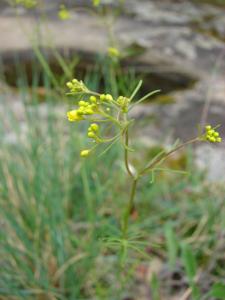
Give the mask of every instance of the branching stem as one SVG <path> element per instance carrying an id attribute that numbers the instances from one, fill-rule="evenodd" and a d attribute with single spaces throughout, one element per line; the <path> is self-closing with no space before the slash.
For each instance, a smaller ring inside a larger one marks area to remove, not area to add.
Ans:
<path id="1" fill-rule="evenodd" d="M 123 239 L 127 239 L 128 232 L 129 218 L 134 208 L 134 201 L 137 189 L 137 184 L 140 178 L 145 175 L 157 165 L 164 161 L 167 158 L 175 152 L 185 147 L 186 146 L 194 143 L 200 141 L 199 137 L 190 140 L 178 146 L 166 153 L 162 153 L 158 158 L 154 160 L 136 175 L 137 174 L 133 174 L 130 168 L 129 163 L 128 153 L 129 141 L 129 134 L 128 129 L 127 127 L 125 133 L 124 131 L 125 138 L 125 142 L 124 157 L 126 169 L 128 174 L 132 179 L 131 189 L 130 194 L 129 200 L 127 204 L 123 218 L 122 229 L 122 233 Z"/>
<path id="2" fill-rule="evenodd" d="M 162 162 L 175 152 L 185 147 L 186 146 L 194 143 L 200 141 L 199 137 L 192 139 L 180 145 L 179 145 L 173 149 L 166 153 L 162 153 L 159 157 L 147 166 L 141 171 L 139 172 L 139 176 L 143 176 L 144 175 L 149 171 L 153 169 L 156 165 L 161 163 Z"/>

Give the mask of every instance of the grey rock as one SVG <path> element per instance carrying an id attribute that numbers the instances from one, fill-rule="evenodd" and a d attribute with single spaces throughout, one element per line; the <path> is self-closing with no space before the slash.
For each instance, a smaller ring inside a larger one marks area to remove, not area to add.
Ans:
<path id="1" fill-rule="evenodd" d="M 198 168 L 199 169 L 207 173 L 207 176 L 208 180 L 216 182 L 224 183 L 225 177 L 225 159 L 224 161 L 225 153 L 225 147 L 224 142 L 221 148 L 220 146 L 219 148 L 215 145 L 202 145 L 197 148 L 195 152 L 195 158 L 196 164 Z"/>
<path id="2" fill-rule="evenodd" d="M 197 6 L 190 2 L 184 3 L 175 3 L 168 1 L 129 1 L 126 8 L 127 14 L 118 19 L 115 24 L 115 33 L 120 42 L 121 48 L 126 47 L 134 43 L 141 45 L 146 49 L 146 53 L 136 59 L 132 59 L 129 63 L 142 63 L 150 72 L 152 68 L 152 61 L 154 61 L 154 66 L 160 72 L 164 72 L 164 64 L 172 69 L 177 69 L 178 75 L 181 71 L 181 69 L 194 79 L 199 76 L 208 72 L 208 69 L 213 67 L 216 58 L 224 48 L 224 43 L 212 37 L 207 37 L 199 31 L 195 31 L 192 25 L 195 19 L 202 20 L 210 13 L 215 19 L 222 11 L 211 6 L 205 5 Z M 74 52 L 83 54 L 84 58 L 88 56 L 106 52 L 107 46 L 107 33 L 103 24 L 93 15 L 82 13 L 73 5 L 68 2 L 68 6 L 71 6 L 72 19 L 64 22 L 57 20 L 57 11 L 59 6 L 59 2 L 46 1 L 43 10 L 49 16 L 45 22 L 39 15 L 33 15 L 32 12 L 19 18 L 19 19 L 12 15 L 6 16 L 0 18 L 0 27 L 4 33 L 1 37 L 0 53 L 2 57 L 9 56 L 18 51 L 28 51 L 32 52 L 32 43 L 38 38 L 37 44 L 49 49 L 53 45 L 59 49 L 70 49 Z M 39 37 L 33 35 L 38 26 L 39 30 Z"/>

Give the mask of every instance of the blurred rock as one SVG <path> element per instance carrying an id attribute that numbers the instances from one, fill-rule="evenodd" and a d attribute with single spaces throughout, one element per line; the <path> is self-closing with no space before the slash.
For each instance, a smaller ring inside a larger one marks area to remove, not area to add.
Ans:
<path id="1" fill-rule="evenodd" d="M 221 148 L 214 145 L 205 144 L 200 145 L 196 150 L 195 154 L 195 158 L 196 164 L 198 168 L 199 169 L 206 172 L 209 175 L 207 176 L 210 181 L 220 182 L 224 182 L 225 177 L 224 173 L 225 167 L 225 161 L 224 159 L 225 155 L 225 151 L 224 142 Z"/>
<path id="2" fill-rule="evenodd" d="M 207 36 L 193 25 L 198 19 L 198 24 L 209 24 L 205 19 L 210 15 L 213 20 L 221 19 L 225 10 L 202 4 L 198 5 L 191 2 L 157 1 L 145 1 L 129 0 L 125 9 L 126 15 L 122 15 L 115 23 L 114 30 L 122 48 L 127 47 L 135 43 L 145 49 L 145 53 L 127 62 L 132 64 L 145 73 L 164 74 L 165 79 L 175 74 L 177 78 L 186 76 L 188 81 L 199 79 L 208 74 L 208 70 L 214 66 L 216 58 L 224 51 L 224 42 L 211 36 Z M 1 37 L 0 54 L 3 58 L 11 58 L 16 55 L 22 55 L 23 59 L 29 58 L 29 52 L 33 54 L 33 45 L 39 45 L 47 49 L 55 48 L 68 52 L 79 53 L 84 59 L 93 60 L 96 53 L 105 53 L 107 48 L 107 32 L 105 26 L 99 18 L 84 11 L 82 13 L 68 1 L 68 6 L 71 6 L 71 20 L 63 21 L 57 19 L 57 12 L 59 5 L 59 1 L 45 1 L 44 9 L 39 8 L 35 15 L 35 10 L 24 10 L 28 13 L 17 18 L 13 13 L 14 9 L 6 7 L 2 9 L 0 20 L 0 27 L 3 33 Z M 223 28 L 223 23 L 217 22 L 216 28 Z M 47 19 L 39 14 L 47 14 Z M 225 61 L 221 64 L 225 67 Z"/>

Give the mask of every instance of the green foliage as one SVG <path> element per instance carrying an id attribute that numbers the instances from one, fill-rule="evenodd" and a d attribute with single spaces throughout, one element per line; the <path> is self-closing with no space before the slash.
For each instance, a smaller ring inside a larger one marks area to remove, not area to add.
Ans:
<path id="1" fill-rule="evenodd" d="M 6 112 L 10 118 L 10 129 L 17 134 L 18 140 L 17 144 L 2 144 L 0 166 L 1 185 L 0 192 L 0 211 L 2 226 L 0 233 L 0 295 L 10 299 L 29 299 L 50 297 L 54 299 L 89 299 L 95 297 L 99 299 L 120 299 L 125 291 L 129 291 L 133 285 L 137 266 L 142 263 L 150 264 L 155 255 L 146 253 L 147 247 L 151 247 L 157 255 L 166 256 L 169 249 L 169 260 L 174 264 L 177 257 L 177 250 L 175 240 L 185 241 L 186 237 L 194 238 L 200 219 L 206 214 L 209 220 L 206 224 L 203 235 L 206 239 L 196 241 L 195 249 L 200 249 L 200 255 L 206 260 L 208 251 L 212 251 L 217 245 L 216 231 L 224 216 L 224 210 L 219 208 L 223 197 L 218 191 L 217 197 L 205 187 L 200 191 L 195 188 L 201 186 L 200 177 L 192 176 L 188 177 L 175 174 L 165 178 L 158 178 L 152 186 L 142 183 L 138 190 L 137 205 L 139 216 L 135 222 L 131 222 L 127 239 L 122 239 L 119 219 L 127 197 L 127 190 L 124 186 L 125 178 L 120 147 L 115 146 L 110 149 L 103 163 L 102 157 L 90 157 L 87 163 L 78 161 L 79 151 L 84 142 L 81 131 L 87 129 L 82 127 L 76 128 L 60 117 L 54 114 L 54 109 L 60 104 L 48 99 L 46 103 L 47 114 L 44 119 L 38 104 L 35 100 L 36 96 L 34 83 L 33 88 L 33 103 L 24 99 L 24 106 L 26 113 L 24 121 L 28 128 L 26 143 L 21 138 L 18 120 L 6 104 Z M 183 254 L 191 288 L 199 261 L 194 261 L 189 247 Z M 156 300 L 163 285 L 156 273 L 150 285 Z M 21 94 L 26 95 L 28 91 L 24 85 Z M 218 270 L 217 279 L 222 276 L 222 270 Z M 159 238 L 165 234 L 167 238 L 164 242 Z M 188 195 L 184 192 L 185 188 L 191 191 Z M 176 221 L 171 228 L 171 219 Z M 47 76 L 45 86 L 49 86 Z M 1 138 L 5 134 L 2 129 Z M 121 265 L 127 266 L 121 270 Z M 62 110 L 67 110 L 62 105 Z M 175 233 L 173 228 L 177 228 Z"/>
<path id="2" fill-rule="evenodd" d="M 151 288 L 152 298 L 154 300 L 160 300 L 160 285 L 156 275 L 154 274 L 153 274 L 150 284 Z"/>
<path id="3" fill-rule="evenodd" d="M 36 106 L 27 109 L 26 122 L 29 126 L 27 143 L 23 144 L 19 142 L 15 145 L 3 145 L 1 152 L 0 175 L 1 173 L 1 218 L 4 222 L 4 230 L 1 230 L 1 255 L 0 294 L 9 297 L 18 297 L 22 299 L 31 299 L 35 294 L 61 299 L 76 299 L 81 296 L 81 288 L 85 285 L 87 270 L 94 270 L 94 264 L 101 247 L 100 239 L 105 226 L 104 216 L 99 220 L 97 209 L 102 206 L 103 194 L 107 197 L 106 188 L 109 183 L 106 179 L 104 187 L 102 185 L 100 175 L 96 173 L 93 178 L 88 171 L 89 167 L 84 165 L 80 166 L 76 159 L 79 155 L 78 148 L 82 141 L 78 133 L 65 123 L 55 119 L 53 112 L 54 106 L 49 103 L 48 108 L 49 113 L 43 128 L 40 124 L 41 116 Z M 108 162 L 111 166 L 114 154 L 112 153 Z M 17 125 L 12 115 L 12 127 Z"/>
<path id="4" fill-rule="evenodd" d="M 199 289 L 198 288 L 196 284 L 197 268 L 197 262 L 194 254 L 193 251 L 190 246 L 184 243 L 182 245 L 182 259 L 189 282 L 192 289 L 192 293 L 193 297 L 195 300 L 200 299 Z"/>
<path id="5" fill-rule="evenodd" d="M 215 283 L 211 289 L 210 294 L 211 296 L 221 300 L 225 299 L 225 284 L 223 283 Z"/>
<path id="6" fill-rule="evenodd" d="M 197 269 L 196 270 L 197 266 L 195 256 L 194 257 L 193 250 L 188 245 L 184 244 L 182 246 L 182 257 L 183 263 L 185 267 L 187 276 L 188 276 L 189 281 L 194 281 L 194 279 L 196 275 Z"/>
<path id="7" fill-rule="evenodd" d="M 165 232 L 166 242 L 168 254 L 169 264 L 172 269 L 174 267 L 177 260 L 178 250 L 178 244 L 176 236 L 174 231 L 173 228 L 170 223 L 166 224 L 165 225 Z"/>

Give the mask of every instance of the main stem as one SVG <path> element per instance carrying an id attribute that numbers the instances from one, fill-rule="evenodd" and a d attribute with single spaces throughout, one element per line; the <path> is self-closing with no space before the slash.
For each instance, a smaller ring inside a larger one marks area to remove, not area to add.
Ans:
<path id="1" fill-rule="evenodd" d="M 122 227 L 123 237 L 124 239 L 127 238 L 127 234 L 129 221 L 130 214 L 131 214 L 134 207 L 134 200 L 136 192 L 138 179 L 139 179 L 137 175 L 136 177 L 132 172 L 129 165 L 128 151 L 129 143 L 129 136 L 128 127 L 125 132 L 125 148 L 124 157 L 125 165 L 128 175 L 131 177 L 132 181 L 130 195 L 128 203 L 124 214 Z"/>
<path id="2" fill-rule="evenodd" d="M 134 200 L 136 192 L 137 187 L 137 183 L 140 177 L 144 175 L 147 172 L 152 169 L 158 164 L 178 150 L 188 145 L 199 141 L 198 137 L 184 143 L 178 146 L 170 151 L 166 153 L 164 153 L 157 159 L 144 168 L 143 170 L 139 172 L 137 176 L 134 174 L 132 172 L 129 165 L 128 153 L 129 141 L 129 136 L 128 129 L 127 127 L 125 134 L 125 156 L 124 154 L 125 164 L 127 172 L 132 179 L 132 182 L 130 196 L 126 211 L 125 212 L 123 222 L 123 229 L 122 227 L 123 234 L 123 238 L 127 238 L 127 234 L 129 221 L 129 217 L 134 207 Z"/>
<path id="3" fill-rule="evenodd" d="M 129 163 L 128 155 L 129 139 L 129 135 L 128 128 L 126 128 L 125 135 L 125 148 L 124 157 L 125 165 L 127 172 L 129 175 L 129 176 L 133 178 L 134 176 L 130 168 Z"/>
<path id="4" fill-rule="evenodd" d="M 128 228 L 129 218 L 132 211 L 134 207 L 134 200 L 137 188 L 137 186 L 138 178 L 133 178 L 131 189 L 130 196 L 126 210 L 124 215 L 123 224 L 123 237 L 124 239 L 127 238 L 127 234 Z"/>

